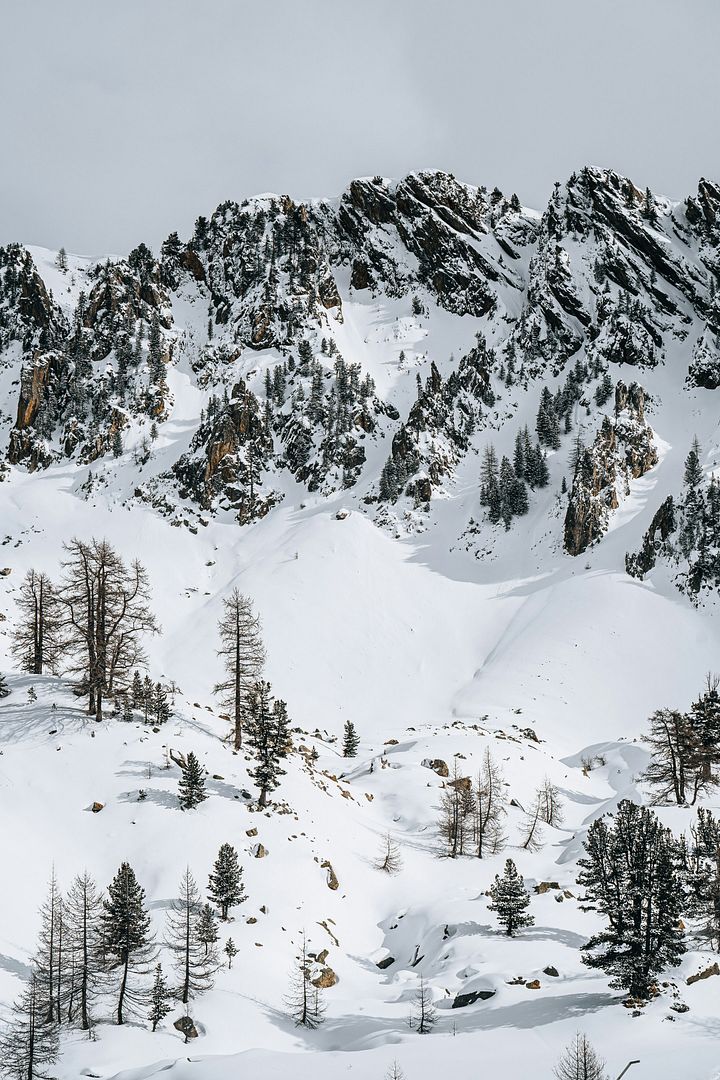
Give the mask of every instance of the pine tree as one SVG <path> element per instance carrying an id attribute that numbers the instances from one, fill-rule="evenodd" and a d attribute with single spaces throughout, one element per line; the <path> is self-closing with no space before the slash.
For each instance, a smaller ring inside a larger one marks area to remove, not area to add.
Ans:
<path id="1" fill-rule="evenodd" d="M 405 1074 L 397 1061 L 398 1060 L 393 1060 L 390 1064 L 385 1074 L 385 1080 L 405 1080 Z"/>
<path id="2" fill-rule="evenodd" d="M 207 961 L 213 953 L 216 952 L 219 935 L 217 915 L 209 903 L 205 903 L 200 909 L 197 920 L 197 936 L 204 949 L 204 957 Z"/>
<path id="3" fill-rule="evenodd" d="M 280 766 L 280 761 L 286 757 L 290 746 L 289 722 L 286 703 L 280 699 L 272 700 L 270 682 L 257 682 L 249 694 L 246 727 L 248 744 L 257 762 L 256 767 L 248 772 L 261 792 L 257 805 L 261 808 L 267 806 L 267 796 L 279 786 L 280 777 L 286 774 Z"/>
<path id="4" fill-rule="evenodd" d="M 681 891 L 677 868 L 678 850 L 670 830 L 663 827 L 652 811 L 623 799 L 619 804 L 610 825 L 603 819 L 595 820 L 589 828 L 585 843 L 586 854 L 580 861 L 579 882 L 607 920 L 607 928 L 592 937 L 584 947 L 582 959 L 587 966 L 603 970 L 612 976 L 611 986 L 625 989 L 634 999 L 647 999 L 656 976 L 669 966 L 676 966 L 685 950 L 680 914 Z"/>
<path id="5" fill-rule="evenodd" d="M 193 809 L 206 800 L 205 785 L 206 772 L 199 762 L 193 751 L 187 753 L 186 763 L 182 768 L 182 774 L 179 784 L 178 798 L 181 809 L 186 810 Z"/>
<path id="6" fill-rule="evenodd" d="M 0 699 L 6 698 L 11 692 L 6 680 L 6 679 L 0 671 Z"/>
<path id="7" fill-rule="evenodd" d="M 663 708 L 655 712 L 649 719 L 650 732 L 641 738 L 651 751 L 651 761 L 642 778 L 656 790 L 656 801 L 664 802 L 671 798 L 679 805 L 694 804 L 701 788 L 701 774 L 698 765 L 696 736 L 688 717 L 677 710 Z"/>
<path id="8" fill-rule="evenodd" d="M 174 965 L 180 981 L 178 995 L 183 1004 L 188 1004 L 191 994 L 202 993 L 212 987 L 214 974 L 217 969 L 217 955 L 214 943 L 202 940 L 199 926 L 202 909 L 199 891 L 190 871 L 187 867 L 180 883 L 178 899 L 174 900 L 167 917 L 165 942 L 174 957 Z"/>
<path id="9" fill-rule="evenodd" d="M 502 830 L 502 822 L 507 812 L 507 801 L 502 774 L 492 757 L 490 750 L 486 748 L 481 769 L 478 775 L 474 792 L 473 823 L 473 839 L 477 856 L 481 858 L 488 854 L 496 853 L 501 850 L 505 839 Z"/>
<path id="10" fill-rule="evenodd" d="M 112 450 L 114 458 L 118 458 L 122 456 L 123 452 L 123 444 L 122 435 L 120 429 L 116 429 L 113 435 L 112 442 Z"/>
<path id="11" fill-rule="evenodd" d="M 141 981 L 148 974 L 155 955 L 153 939 L 150 931 L 151 921 L 145 906 L 145 893 L 137 881 L 134 871 L 127 862 L 123 862 L 108 889 L 108 898 L 104 901 L 102 919 L 104 948 L 109 970 L 120 973 L 116 1022 L 120 1025 L 124 1023 L 126 1011 L 136 1012 L 146 1004 L 147 996 Z M 139 985 L 130 984 L 133 977 L 137 977 Z"/>
<path id="12" fill-rule="evenodd" d="M 228 969 L 232 969 L 232 963 L 234 958 L 237 954 L 237 949 L 232 938 L 230 937 L 225 944 L 224 951 L 228 958 Z"/>
<path id="13" fill-rule="evenodd" d="M 291 976 L 289 990 L 285 1000 L 289 1015 L 294 1021 L 295 1025 L 315 1029 L 323 1022 L 325 1009 L 319 988 L 312 984 L 311 965 L 305 934 L 303 932 L 300 950 L 295 962 Z"/>
<path id="14" fill-rule="evenodd" d="M 46 899 L 40 908 L 41 926 L 34 962 L 34 967 L 36 982 L 36 1002 L 44 1023 L 61 1022 L 61 1005 L 64 950 L 64 908 L 62 896 L 53 870 L 51 876 Z"/>
<path id="15" fill-rule="evenodd" d="M 102 974 L 101 937 L 102 902 L 96 884 L 88 874 L 84 873 L 75 877 L 67 896 L 64 905 L 70 976 L 66 1015 L 69 1022 L 73 1023 L 77 1019 L 82 1030 L 89 1030 L 92 1022 L 91 1010 L 93 1002 L 100 991 Z"/>
<path id="16" fill-rule="evenodd" d="M 555 1080 L 607 1080 L 607 1076 L 604 1066 L 604 1062 L 598 1056 L 587 1038 L 583 1033 L 577 1032 L 574 1038 L 568 1045 L 554 1069 Z"/>
<path id="17" fill-rule="evenodd" d="M 155 1032 L 159 1023 L 171 1012 L 170 999 L 170 992 L 163 973 L 162 965 L 158 964 L 155 969 L 154 981 L 151 989 L 149 1019 L 151 1023 L 153 1032 Z"/>
<path id="18" fill-rule="evenodd" d="M 144 704 L 144 692 L 143 681 L 138 670 L 135 670 L 133 676 L 131 690 L 132 708 L 138 710 L 142 709 Z"/>
<path id="19" fill-rule="evenodd" d="M 697 822 L 691 828 L 691 840 L 683 868 L 688 894 L 688 912 L 700 925 L 701 931 L 715 949 L 720 951 L 720 821 L 710 810 L 699 808 Z"/>
<path id="20" fill-rule="evenodd" d="M 30 569 L 26 574 L 20 586 L 16 600 L 20 616 L 13 629 L 12 653 L 22 670 L 33 674 L 56 673 L 63 653 L 63 639 L 59 607 L 52 584 L 46 575 Z"/>
<path id="21" fill-rule="evenodd" d="M 344 728 L 343 751 L 343 756 L 347 758 L 352 758 L 356 756 L 360 741 L 360 739 L 356 732 L 354 724 L 349 720 L 345 722 Z"/>
<path id="22" fill-rule="evenodd" d="M 437 1022 L 437 1012 L 432 1002 L 432 995 L 423 976 L 421 974 L 413 1005 L 413 1011 L 411 1019 L 412 1025 L 419 1034 L 425 1034 L 430 1032 Z"/>
<path id="23" fill-rule="evenodd" d="M 390 875 L 398 873 L 402 867 L 402 857 L 399 847 L 388 832 L 383 839 L 380 851 L 374 863 L 375 868 Z"/>
<path id="24" fill-rule="evenodd" d="M 57 253 L 56 258 L 56 266 L 62 271 L 67 271 L 68 267 L 67 253 L 65 248 L 61 247 Z"/>
<path id="25" fill-rule="evenodd" d="M 56 1022 L 48 1022 L 43 1013 L 43 1006 L 39 998 L 37 976 L 33 971 L 27 986 L 13 1006 L 10 1023 L 0 1038 L 0 1056 L 5 1073 L 14 1080 L 48 1080 L 47 1068 L 55 1062 L 59 1052 L 58 1031 Z"/>
<path id="26" fill-rule="evenodd" d="M 684 482 L 690 493 L 694 493 L 698 487 L 702 484 L 704 477 L 703 471 L 700 460 L 701 450 L 699 442 L 696 436 L 695 436 L 685 462 Z"/>
<path id="27" fill-rule="evenodd" d="M 223 659 L 226 675 L 225 680 L 215 685 L 214 692 L 219 695 L 223 704 L 230 712 L 233 725 L 235 749 L 241 749 L 243 724 L 251 690 L 261 677 L 265 660 L 265 650 L 262 642 L 259 618 L 254 614 L 251 601 L 236 588 L 223 602 L 223 613 L 218 624 L 220 643 L 218 654 Z"/>
<path id="28" fill-rule="evenodd" d="M 155 684 L 153 699 L 153 708 L 155 719 L 158 724 L 166 723 L 170 719 L 171 715 L 170 704 L 169 706 L 167 691 L 160 682 Z"/>
<path id="29" fill-rule="evenodd" d="M 504 928 L 507 936 L 514 936 L 518 930 L 534 924 L 534 918 L 526 912 L 530 902 L 530 898 L 513 860 L 507 859 L 502 877 L 497 874 L 489 892 L 493 902 L 488 909 L 497 913 L 498 921 Z"/>
<path id="30" fill-rule="evenodd" d="M 230 909 L 242 903 L 247 899 L 242 878 L 242 868 L 239 864 L 237 851 L 228 843 L 224 843 L 220 848 L 212 872 L 209 877 L 208 896 L 220 909 L 220 916 L 223 921 L 227 921 Z"/>

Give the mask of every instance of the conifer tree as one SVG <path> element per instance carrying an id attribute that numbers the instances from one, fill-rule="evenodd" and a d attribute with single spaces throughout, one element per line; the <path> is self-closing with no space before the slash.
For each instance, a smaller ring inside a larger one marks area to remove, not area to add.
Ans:
<path id="1" fill-rule="evenodd" d="M 390 875 L 398 873 L 402 867 L 402 859 L 400 848 L 388 832 L 383 839 L 379 853 L 374 863 L 375 868 Z"/>
<path id="2" fill-rule="evenodd" d="M 258 764 L 249 772 L 260 792 L 258 804 L 261 809 L 267 806 L 267 796 L 279 786 L 280 777 L 286 774 L 279 764 L 287 755 L 290 745 L 289 723 L 286 703 L 279 699 L 272 700 L 270 682 L 257 682 L 249 694 L 246 725 L 247 741 Z"/>
<path id="3" fill-rule="evenodd" d="M 5 676 L 0 672 L 0 699 L 6 698 L 11 692 L 6 680 Z"/>
<path id="4" fill-rule="evenodd" d="M 223 921 L 227 921 L 230 909 L 247 900 L 242 879 L 242 869 L 239 864 L 237 851 L 228 843 L 224 843 L 220 848 L 212 872 L 209 877 L 208 896 L 220 909 L 220 916 Z"/>
<path id="5" fill-rule="evenodd" d="M 29 569 L 22 582 L 16 600 L 19 612 L 19 617 L 13 628 L 12 654 L 22 669 L 32 674 L 57 673 L 63 650 L 63 642 L 59 607 L 52 584 L 46 574 Z"/>
<path id="6" fill-rule="evenodd" d="M 225 944 L 224 951 L 228 958 L 228 969 L 232 969 L 232 963 L 234 958 L 237 954 L 237 949 L 232 938 L 230 936 Z"/>
<path id="7" fill-rule="evenodd" d="M 163 971 L 162 966 L 159 962 L 155 969 L 154 979 L 151 991 L 149 1017 L 152 1031 L 155 1032 L 159 1023 L 171 1012 L 170 999 L 170 992 Z"/>
<path id="8" fill-rule="evenodd" d="M 536 795 L 540 810 L 541 821 L 550 826 L 556 828 L 562 826 L 564 815 L 560 795 L 560 789 L 550 781 L 546 776 Z"/>
<path id="9" fill-rule="evenodd" d="M 131 689 L 132 709 L 140 710 L 143 706 L 144 702 L 144 692 L 143 681 L 138 670 L 134 670 Z"/>
<path id="10" fill-rule="evenodd" d="M 0 1038 L 0 1059 L 6 1074 L 14 1080 L 46 1080 L 49 1075 L 47 1068 L 56 1061 L 59 1052 L 58 1031 L 56 1022 L 48 1022 L 39 996 L 37 975 L 33 972 L 25 989 L 13 1005 L 10 1023 Z"/>
<path id="11" fill-rule="evenodd" d="M 219 940 L 219 936 L 217 915 L 210 904 L 206 903 L 201 906 L 198 916 L 196 929 L 199 942 L 202 944 L 204 951 L 204 959 L 207 961 L 217 949 L 217 944 Z"/>
<path id="12" fill-rule="evenodd" d="M 147 1002 L 147 993 L 142 982 L 151 969 L 155 954 L 150 918 L 145 907 L 145 892 L 139 884 L 133 870 L 127 862 L 123 862 L 108 889 L 108 897 L 103 903 L 102 923 L 104 948 L 109 971 L 119 972 L 120 980 L 116 1015 L 118 1025 L 124 1024 L 126 1012 L 138 1012 Z"/>
<path id="13" fill-rule="evenodd" d="M 678 848 L 669 829 L 664 828 L 652 811 L 622 799 L 610 823 L 599 818 L 590 825 L 585 843 L 586 855 L 579 860 L 580 872 L 578 880 L 607 922 L 606 929 L 593 936 L 583 949 L 583 961 L 588 967 L 602 969 L 612 976 L 611 986 L 624 989 L 635 999 L 647 999 L 654 980 L 667 966 L 676 966 L 685 950 L 683 931 L 680 921 L 681 888 L 678 873 Z"/>
<path id="14" fill-rule="evenodd" d="M 312 984 L 311 964 L 304 932 L 301 941 L 300 951 L 297 957 L 291 974 L 289 990 L 285 1000 L 286 1007 L 296 1026 L 302 1026 L 315 1030 L 323 1021 L 325 1008 L 320 989 Z"/>
<path id="15" fill-rule="evenodd" d="M 704 476 L 700 460 L 701 450 L 697 436 L 695 436 L 685 462 L 684 483 L 690 492 L 694 492 L 702 484 Z"/>
<path id="16" fill-rule="evenodd" d="M 351 720 L 345 722 L 344 728 L 343 751 L 343 756 L 347 758 L 352 758 L 356 756 L 360 741 L 354 725 Z"/>
<path id="17" fill-rule="evenodd" d="M 691 917 L 699 923 L 702 934 L 708 939 L 712 947 L 720 952 L 720 821 L 709 809 L 699 808 L 697 820 L 691 827 L 691 842 L 685 857 L 683 869 L 688 893 L 688 910 Z"/>
<path id="18" fill-rule="evenodd" d="M 473 822 L 473 840 L 478 858 L 482 858 L 487 854 L 493 854 L 501 850 L 505 839 L 502 830 L 502 822 L 507 812 L 507 801 L 502 774 L 487 747 L 483 757 L 483 763 L 477 778 L 474 793 Z"/>
<path id="19" fill-rule="evenodd" d="M 174 900 L 167 917 L 165 942 L 174 957 L 174 965 L 180 981 L 178 995 L 183 1004 L 188 1004 L 191 994 L 202 993 L 212 987 L 214 974 L 217 968 L 217 956 L 214 943 L 202 940 L 199 925 L 202 908 L 199 891 L 190 871 L 187 867 L 180 883 L 178 899 Z"/>
<path id="20" fill-rule="evenodd" d="M 413 1010 L 411 1019 L 412 1025 L 419 1034 L 426 1034 L 430 1032 L 437 1022 L 437 1012 L 433 1004 L 431 992 L 423 976 L 421 974 L 413 1005 Z"/>
<path id="21" fill-rule="evenodd" d="M 171 713 L 167 692 L 164 686 L 159 682 L 155 684 L 153 699 L 153 708 L 156 722 L 161 725 L 170 719 Z"/>
<path id="22" fill-rule="evenodd" d="M 535 920 L 527 911 L 531 899 L 512 859 L 507 859 L 502 877 L 497 874 L 489 892 L 493 902 L 488 909 L 497 913 L 498 921 L 504 928 L 507 936 L 514 936 L 519 929 L 533 925 Z"/>
<path id="23" fill-rule="evenodd" d="M 385 1080 L 405 1080 L 405 1074 L 402 1069 L 397 1060 L 393 1060 L 390 1064 L 385 1074 Z"/>
<path id="24" fill-rule="evenodd" d="M 522 844 L 523 849 L 534 852 L 538 851 L 543 847 L 544 833 L 541 824 L 544 820 L 544 800 L 540 792 L 536 792 L 527 810 L 524 814 L 524 838 Z"/>
<path id="25" fill-rule="evenodd" d="M 159 632 L 158 624 L 149 607 L 149 586 L 146 572 L 138 561 L 127 567 L 116 551 L 105 541 L 92 540 L 89 544 L 74 538 L 65 548 L 68 556 L 63 564 L 64 578 L 56 594 L 62 610 L 62 627 L 72 661 L 70 671 L 78 676 L 80 688 L 88 694 L 88 710 L 98 722 L 102 720 L 104 700 L 127 688 L 131 670 L 143 659 L 140 641 L 142 634 Z"/>
<path id="26" fill-rule="evenodd" d="M 66 1017 L 71 1024 L 77 1019 L 82 1030 L 89 1030 L 92 1022 L 91 1008 L 100 990 L 102 973 L 101 936 L 102 902 L 97 886 L 89 874 L 85 872 L 74 879 L 64 903 L 66 930 L 70 974 Z"/>
<path id="27" fill-rule="evenodd" d="M 36 982 L 36 992 L 35 999 L 43 1021 L 47 1023 L 61 1022 L 61 1005 L 64 952 L 64 908 L 62 896 L 53 870 L 50 880 L 47 896 L 40 909 L 41 925 L 37 948 L 34 959 L 34 967 Z"/>
<path id="28" fill-rule="evenodd" d="M 600 1059 L 584 1033 L 578 1032 L 566 1048 L 554 1069 L 555 1080 L 607 1080 L 607 1076 L 602 1059 Z"/>
<path id="29" fill-rule="evenodd" d="M 219 695 L 222 703 L 229 710 L 233 727 L 234 748 L 241 749 L 243 725 L 251 690 L 261 677 L 265 661 L 265 650 L 262 642 L 260 620 L 254 613 L 250 599 L 242 594 L 235 588 L 223 602 L 223 612 L 217 627 L 221 643 L 217 654 L 222 658 L 225 669 L 225 679 L 215 686 L 214 692 Z"/>
<path id="30" fill-rule="evenodd" d="M 186 810 L 193 809 L 206 800 L 205 785 L 206 772 L 199 762 L 193 751 L 187 753 L 186 763 L 182 768 L 182 774 L 179 784 L 178 798 L 181 809 Z"/>

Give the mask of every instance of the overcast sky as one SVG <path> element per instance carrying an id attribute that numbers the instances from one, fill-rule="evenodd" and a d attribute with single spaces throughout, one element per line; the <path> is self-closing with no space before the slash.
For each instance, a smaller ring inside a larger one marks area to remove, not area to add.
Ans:
<path id="1" fill-rule="evenodd" d="M 392 176 L 427 167 L 443 168 L 468 181 L 514 190 L 527 205 L 541 206 L 554 183 L 585 163 L 611 166 L 678 199 L 693 190 L 700 175 L 719 177 L 720 3 L 714 0 L 61 0 L 3 2 L 0 17 L 0 89 L 2 109 L 0 168 L 0 242 L 19 240 L 94 255 L 125 252 L 142 239 L 154 247 L 174 228 L 186 235 L 196 217 L 223 200 L 271 190 L 303 197 L 338 194 L 353 176 L 379 173 Z"/>

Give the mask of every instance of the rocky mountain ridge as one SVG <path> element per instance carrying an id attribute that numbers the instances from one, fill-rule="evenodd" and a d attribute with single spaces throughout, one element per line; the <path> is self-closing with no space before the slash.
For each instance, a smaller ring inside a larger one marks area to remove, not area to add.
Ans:
<path id="1" fill-rule="evenodd" d="M 20 244 L 0 248 L 0 361 L 5 407 L 12 411 L 1 450 L 8 465 L 38 471 L 68 460 L 95 474 L 127 475 L 131 493 L 184 522 L 206 513 L 232 513 L 242 525 L 268 513 L 290 490 L 325 495 L 344 490 L 357 507 L 398 531 L 422 529 L 435 504 L 480 473 L 476 455 L 490 442 L 516 436 L 513 423 L 529 418 L 551 467 L 552 482 L 569 489 L 563 532 L 565 551 L 576 555 L 600 539 L 629 486 L 610 477 L 616 439 L 625 440 L 620 471 L 638 479 L 659 460 L 642 414 L 649 375 L 662 369 L 677 389 L 710 391 L 720 384 L 720 319 L 716 287 L 720 278 L 720 187 L 703 179 L 684 203 L 673 203 L 608 170 L 585 168 L 555 189 L 542 215 L 523 207 L 517 197 L 464 184 L 442 172 L 417 173 L 394 183 L 379 177 L 353 181 L 340 199 L 297 203 L 285 195 L 222 203 L 210 218 L 199 217 L 187 242 L 171 233 L 157 257 L 142 243 L 124 259 L 85 265 L 61 252 L 51 274 Z M 180 373 L 202 403 L 180 440 L 173 436 Z M 572 454 L 570 470 L 556 452 L 580 440 L 584 451 Z M 622 430 L 604 408 L 614 394 L 616 418 L 629 408 Z M 446 340 L 460 340 L 460 352 L 444 352 Z"/>

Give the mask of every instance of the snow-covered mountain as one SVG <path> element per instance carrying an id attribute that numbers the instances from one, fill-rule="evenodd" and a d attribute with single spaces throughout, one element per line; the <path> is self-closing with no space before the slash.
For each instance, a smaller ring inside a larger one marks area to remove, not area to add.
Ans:
<path id="1" fill-rule="evenodd" d="M 586 1031 L 615 1074 L 634 1057 L 636 1076 L 713 1078 L 720 979 L 686 980 L 716 963 L 717 955 L 695 936 L 659 996 L 633 1017 L 603 973 L 582 966 L 579 947 L 601 926 L 575 881 L 587 827 L 625 798 L 650 801 L 639 776 L 650 758 L 641 739 L 652 711 L 688 708 L 718 664 L 719 529 L 713 474 L 720 452 L 715 394 L 720 386 L 720 188 L 704 179 L 686 201 L 675 203 L 609 171 L 586 168 L 556 188 L 544 212 L 442 173 L 356 180 L 339 199 L 302 203 L 271 195 L 221 206 L 184 241 L 172 233 L 157 258 L 142 244 L 125 258 L 101 262 L 16 244 L 0 249 L 0 542 L 0 665 L 13 692 L 0 702 L 0 851 L 7 878 L 0 906 L 0 1000 L 9 1005 L 27 974 L 51 867 L 64 887 L 84 868 L 104 887 L 127 859 L 145 889 L 158 936 L 186 865 L 203 887 L 221 842 L 240 851 L 248 898 L 229 927 L 239 956 L 190 1007 L 200 1037 L 187 1047 L 169 1017 L 155 1033 L 142 1024 L 64 1032 L 56 1075 L 224 1080 L 240 1072 L 268 1076 L 381 1078 L 395 1058 L 409 1080 L 426 1080 L 444 1066 L 508 1077 L 547 1075 L 576 1028 Z M 104 537 L 127 559 L 145 564 L 162 633 L 147 641 L 151 677 L 178 686 L 169 726 L 89 720 L 68 679 L 19 673 L 9 653 L 19 584 L 30 567 L 57 578 L 65 541 Z M 294 744 L 272 813 L 256 810 L 246 756 L 228 745 L 229 725 L 211 691 L 220 674 L 216 625 L 233 587 L 250 597 L 262 620 L 267 676 L 288 705 Z M 475 777 L 488 747 L 501 767 L 509 796 L 505 851 L 482 858 L 443 859 L 437 819 L 450 780 L 428 766 L 438 760 Z M 302 931 L 338 981 L 325 991 L 327 1021 L 315 1032 L 296 1029 L 284 1012 L 288 978 Z M 485 892 L 511 855 L 530 889 L 535 926 L 511 941 L 500 935 Z M 565 817 L 534 851 L 522 847 L 525 812 L 545 776 L 561 791 Z M 208 799 L 190 814 L 180 811 L 170 752 L 195 752 L 208 772 Z M 407 1026 L 420 974 L 429 986 L 440 1020 L 426 1040 Z M 402 852 L 402 871 L 389 877 L 373 865 L 387 833 Z M 679 834 L 695 819 L 694 808 L 661 807 L 660 817 Z M 349 719 L 362 737 L 357 758 L 343 759 L 339 740 Z M 685 460 L 698 439 L 700 476 L 688 487 Z"/>

